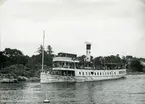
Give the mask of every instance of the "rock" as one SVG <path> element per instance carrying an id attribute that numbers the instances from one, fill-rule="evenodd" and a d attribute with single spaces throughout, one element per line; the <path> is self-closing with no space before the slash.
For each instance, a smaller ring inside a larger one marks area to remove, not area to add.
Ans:
<path id="1" fill-rule="evenodd" d="M 1 83 L 12 83 L 19 82 L 17 81 L 19 80 L 15 79 L 4 78 L 0 80 Z"/>
<path id="2" fill-rule="evenodd" d="M 40 78 L 36 77 L 33 77 L 29 78 L 29 81 L 40 81 Z"/>
<path id="3" fill-rule="evenodd" d="M 20 81 L 28 81 L 28 78 L 23 76 L 18 76 L 17 80 Z"/>

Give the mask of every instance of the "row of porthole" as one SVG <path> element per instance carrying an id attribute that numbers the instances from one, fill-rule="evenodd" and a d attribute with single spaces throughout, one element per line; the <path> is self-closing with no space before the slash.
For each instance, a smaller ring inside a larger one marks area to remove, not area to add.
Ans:
<path id="1" fill-rule="evenodd" d="M 86 72 L 87 73 L 85 74 L 85 72 L 80 72 L 79 71 L 79 75 L 110 75 L 114 75 L 112 74 L 116 75 L 116 72 L 112 73 L 114 72 L 109 72 L 111 73 L 107 72 Z"/>

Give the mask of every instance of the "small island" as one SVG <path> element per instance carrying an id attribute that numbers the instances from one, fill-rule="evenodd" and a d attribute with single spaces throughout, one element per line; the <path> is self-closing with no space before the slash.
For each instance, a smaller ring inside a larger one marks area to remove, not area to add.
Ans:
<path id="1" fill-rule="evenodd" d="M 31 56 L 25 55 L 24 56 L 23 52 L 17 49 L 5 48 L 5 50 L 0 52 L 0 82 L 6 82 L 10 83 L 24 81 L 38 81 L 40 80 L 40 76 L 42 59 L 42 53 L 43 47 L 41 44 L 37 51 L 37 54 Z M 102 56 L 95 57 L 91 56 L 91 62 L 95 65 L 93 66 L 98 66 L 103 69 L 103 65 L 106 63 L 116 63 L 121 65 L 125 65 L 127 69 L 127 73 L 130 74 L 144 74 L 145 72 L 145 58 L 139 58 L 129 55 L 125 56 L 121 56 L 121 58 L 119 54 L 116 55 Z M 52 69 L 53 65 L 52 61 L 54 56 L 56 56 L 53 52 L 52 48 L 49 44 L 46 51 L 44 51 L 44 70 L 47 71 Z M 84 55 L 82 55 L 77 57 L 79 61 L 81 61 L 83 62 L 86 56 Z"/>

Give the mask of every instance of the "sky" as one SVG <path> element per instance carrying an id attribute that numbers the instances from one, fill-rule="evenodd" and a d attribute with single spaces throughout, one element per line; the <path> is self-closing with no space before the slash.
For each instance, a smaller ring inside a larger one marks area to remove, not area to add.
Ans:
<path id="1" fill-rule="evenodd" d="M 120 54 L 121 55 L 132 55 L 138 57 L 145 57 L 145 1 L 143 0 L 1 0 L 0 7 L 0 49 L 3 50 L 6 48 L 10 48 L 14 49 L 15 48 L 20 50 L 26 55 L 30 55 L 37 54 L 36 52 L 38 48 L 42 43 L 43 35 L 43 30 L 45 30 L 45 49 L 47 45 L 51 45 L 53 49 L 54 53 L 63 52 L 74 53 L 80 55 L 85 54 L 85 41 L 91 42 L 92 46 L 91 53 L 94 57 Z"/>

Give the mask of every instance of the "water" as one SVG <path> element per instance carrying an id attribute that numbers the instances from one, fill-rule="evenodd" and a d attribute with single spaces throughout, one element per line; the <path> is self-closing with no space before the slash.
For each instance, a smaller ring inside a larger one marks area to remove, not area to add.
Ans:
<path id="1" fill-rule="evenodd" d="M 145 104 L 145 74 L 143 75 L 129 75 L 125 78 L 117 80 L 101 81 L 95 82 L 75 83 L 62 83 L 44 84 L 40 84 L 39 82 L 35 82 L 15 83 L 9 83 L 11 84 L 1 83 L 0 86 L 0 104 L 43 104 L 43 100 L 47 98 L 51 101 L 50 104 Z"/>

